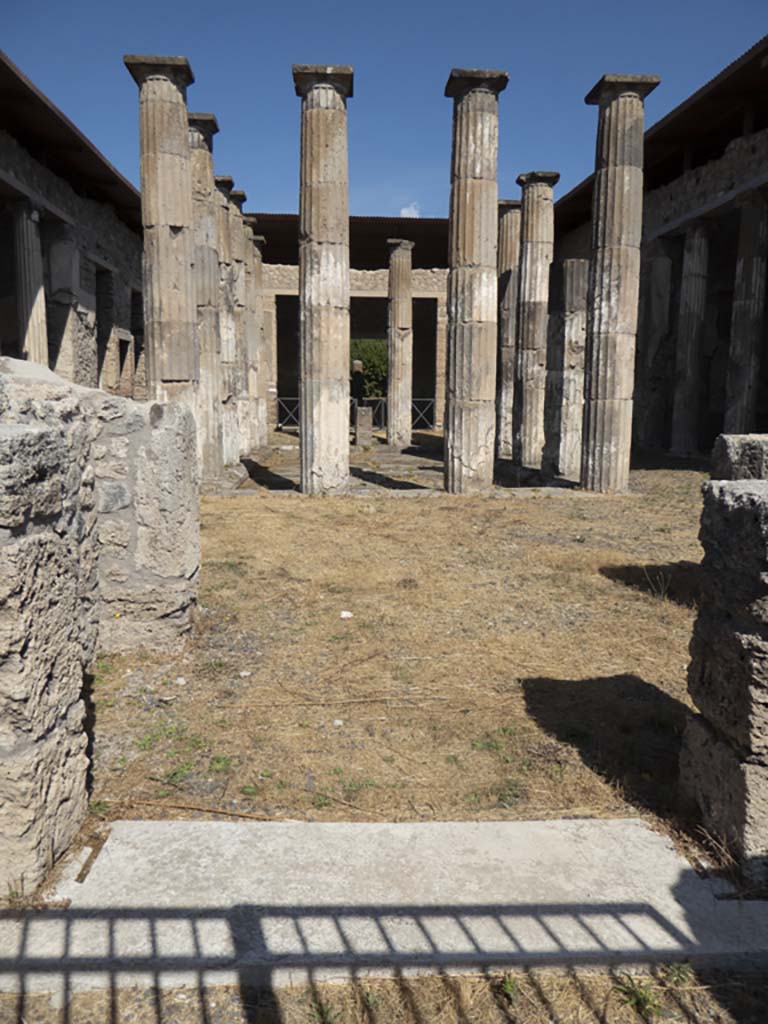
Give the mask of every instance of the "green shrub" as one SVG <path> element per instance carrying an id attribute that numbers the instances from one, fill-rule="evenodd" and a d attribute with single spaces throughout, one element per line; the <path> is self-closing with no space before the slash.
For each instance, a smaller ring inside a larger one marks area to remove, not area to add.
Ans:
<path id="1" fill-rule="evenodd" d="M 387 392 L 388 357 L 386 339 L 380 338 L 365 338 L 363 339 L 352 339 L 350 349 L 351 360 L 362 360 L 364 370 L 364 394 L 365 398 L 385 397 Z"/>

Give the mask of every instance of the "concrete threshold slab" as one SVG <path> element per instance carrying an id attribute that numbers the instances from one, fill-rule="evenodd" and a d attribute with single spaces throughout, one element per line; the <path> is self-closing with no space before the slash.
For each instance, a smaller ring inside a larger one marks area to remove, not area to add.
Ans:
<path id="1" fill-rule="evenodd" d="M 768 964 L 768 915 L 765 903 L 726 899 L 722 884 L 698 877 L 669 841 L 638 820 L 575 820 L 534 822 L 330 823 L 117 822 L 83 882 L 61 881 L 53 899 L 71 901 L 67 908 L 0 915 L 0 990 L 47 991 L 64 1000 L 75 991 L 108 987 L 301 983 L 308 980 L 531 967 L 628 966 L 684 959 L 699 965 L 758 967 Z"/>

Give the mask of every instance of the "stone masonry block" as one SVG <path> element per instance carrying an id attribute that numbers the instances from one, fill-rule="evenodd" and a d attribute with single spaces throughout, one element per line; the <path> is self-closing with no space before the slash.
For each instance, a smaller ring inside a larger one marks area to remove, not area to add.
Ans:
<path id="1" fill-rule="evenodd" d="M 762 886 L 768 882 L 768 766 L 743 760 L 702 716 L 691 716 L 684 734 L 680 762 L 680 777 L 683 790 L 699 806 L 705 828 L 717 838 L 725 841 L 739 854 L 746 879 Z"/>
<path id="2" fill-rule="evenodd" d="M 768 435 L 755 434 L 731 435 L 722 434 L 716 438 L 712 453 L 712 468 L 711 475 L 713 480 L 768 479 Z"/>

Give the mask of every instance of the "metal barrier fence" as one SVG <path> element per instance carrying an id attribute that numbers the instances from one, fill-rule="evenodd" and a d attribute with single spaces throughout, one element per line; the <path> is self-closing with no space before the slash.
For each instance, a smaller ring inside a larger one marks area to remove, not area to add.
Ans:
<path id="1" fill-rule="evenodd" d="M 431 429 L 434 425 L 435 402 L 434 398 L 419 398 L 412 400 L 412 428 L 417 429 Z M 278 429 L 283 429 L 291 427 L 299 428 L 300 418 L 300 406 L 298 398 L 290 397 L 278 397 Z M 375 429 L 385 429 L 387 424 L 387 399 L 383 397 L 363 399 L 361 404 L 373 410 L 373 425 Z M 350 399 L 350 421 L 352 423 L 356 404 L 358 404 L 356 399 Z"/>

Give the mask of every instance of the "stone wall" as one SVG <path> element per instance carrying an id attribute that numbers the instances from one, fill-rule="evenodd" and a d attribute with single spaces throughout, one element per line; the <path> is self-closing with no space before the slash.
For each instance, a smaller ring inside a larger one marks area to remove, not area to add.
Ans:
<path id="1" fill-rule="evenodd" d="M 298 266 L 263 263 L 263 291 L 268 294 L 298 294 Z M 368 271 L 353 268 L 350 272 L 350 293 L 354 296 L 366 296 L 386 297 L 388 293 L 388 269 Z M 447 269 L 441 268 L 428 269 L 418 268 L 412 270 L 412 284 L 414 297 L 444 297 L 447 289 Z"/>
<path id="2" fill-rule="evenodd" d="M 191 627 L 200 563 L 198 494 L 198 470 L 195 445 L 195 424 L 191 413 L 180 405 L 136 402 L 100 391 L 72 386 L 48 370 L 22 361 L 0 359 L 0 415 L 4 422 L 44 424 L 52 428 L 67 420 L 83 420 L 87 429 L 87 457 L 94 480 L 97 521 L 99 591 L 97 603 L 100 648 L 108 650 L 128 650 L 144 646 L 175 647 Z"/>
<path id="3" fill-rule="evenodd" d="M 83 674 L 94 653 L 96 638 L 96 517 L 93 492 L 93 473 L 87 462 L 88 426 L 83 420 L 64 420 L 57 426 L 3 423 L 0 427 L 0 891 L 32 889 L 73 839 L 87 811 L 86 775 L 88 766 L 84 727 Z"/>
<path id="4" fill-rule="evenodd" d="M 196 442 L 193 415 L 181 406 L 142 403 L 69 384 L 42 366 L 0 357 L 0 757 L 0 889 L 34 886 L 74 837 L 87 808 L 83 689 L 84 673 L 98 646 L 102 651 L 178 648 L 190 629 L 196 601 L 200 557 Z"/>
<path id="5" fill-rule="evenodd" d="M 126 387 L 125 358 L 135 359 L 134 332 L 137 324 L 135 295 L 142 293 L 142 238 L 119 219 L 109 205 L 85 198 L 74 191 L 69 184 L 36 160 L 6 132 L 0 129 L 0 164 L 3 180 L 42 206 L 41 235 L 45 264 L 50 366 L 67 379 L 91 387 L 101 386 L 124 393 Z M 6 355 L 15 351 L 15 341 L 8 335 L 13 319 L 5 317 L 1 352 Z"/>
<path id="6" fill-rule="evenodd" d="M 768 435 L 760 434 L 747 434 L 745 435 L 720 435 L 716 438 L 712 453 L 712 467 L 711 476 L 715 480 L 768 479 Z"/>
<path id="7" fill-rule="evenodd" d="M 748 881 L 760 884 L 768 883 L 768 481 L 714 481 L 705 485 L 700 537 L 704 549 L 702 594 L 692 640 L 688 682 L 689 692 L 701 713 L 688 720 L 681 755 L 681 784 L 698 805 L 706 829 L 736 852 Z"/>

